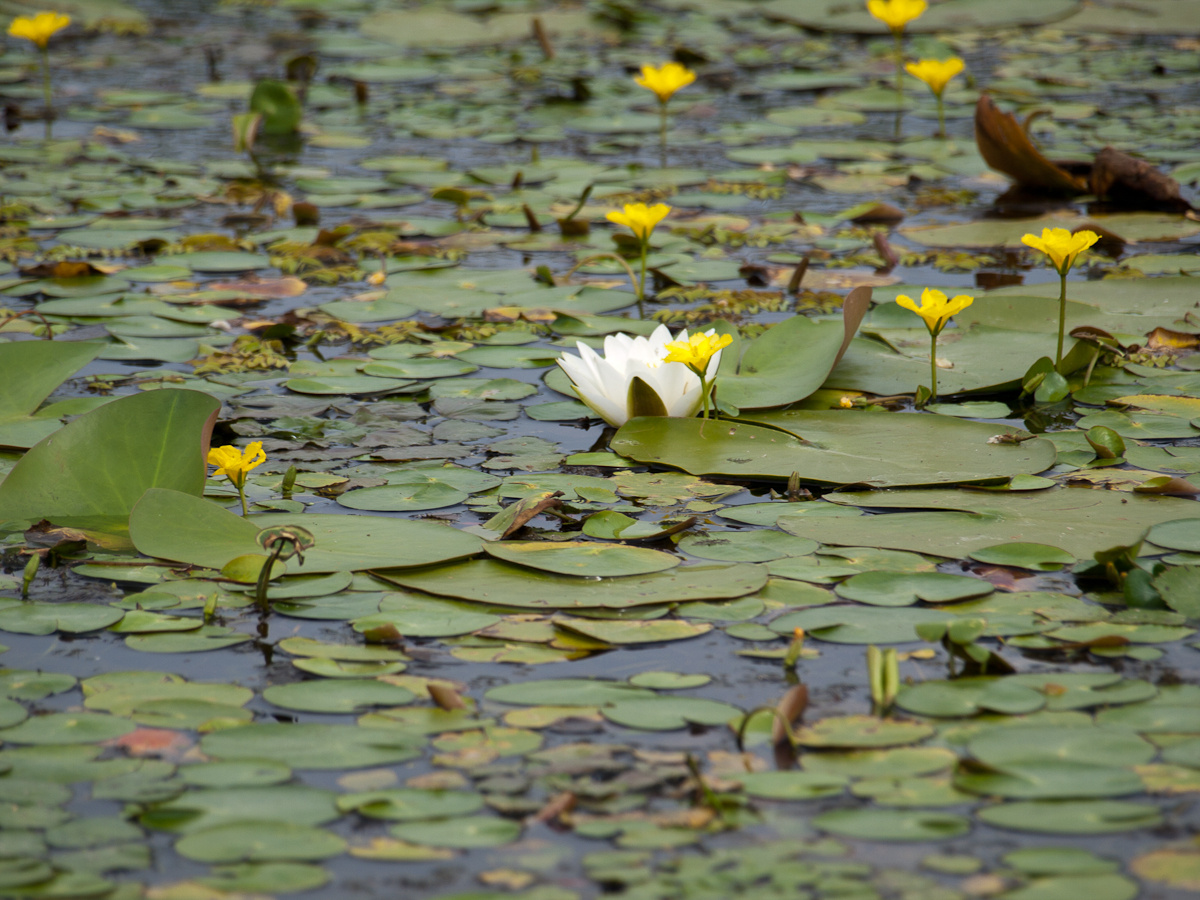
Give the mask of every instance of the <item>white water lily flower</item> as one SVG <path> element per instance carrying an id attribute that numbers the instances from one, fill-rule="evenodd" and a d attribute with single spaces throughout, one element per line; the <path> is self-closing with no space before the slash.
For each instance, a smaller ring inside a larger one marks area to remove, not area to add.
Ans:
<path id="1" fill-rule="evenodd" d="M 557 362 L 570 379 L 579 398 L 608 424 L 618 427 L 637 415 L 656 415 L 676 417 L 692 417 L 701 409 L 701 379 L 683 363 L 665 361 L 667 343 L 690 340 L 686 329 L 673 337 L 665 325 L 661 325 L 647 338 L 618 334 L 605 337 L 603 357 L 583 343 L 577 343 L 580 356 L 564 355 Z M 706 378 L 711 385 L 720 362 L 721 351 L 711 357 L 706 370 Z M 710 329 L 706 334 L 711 335 L 716 333 Z"/>

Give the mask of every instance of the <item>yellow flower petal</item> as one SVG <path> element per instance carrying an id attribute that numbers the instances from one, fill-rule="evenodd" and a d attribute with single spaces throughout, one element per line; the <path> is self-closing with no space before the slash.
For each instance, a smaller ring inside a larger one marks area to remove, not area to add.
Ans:
<path id="1" fill-rule="evenodd" d="M 641 75 L 633 78 L 638 85 L 654 92 L 662 103 L 666 103 L 677 90 L 694 82 L 696 74 L 678 62 L 668 62 L 658 68 L 648 65 L 643 65 Z"/>
<path id="2" fill-rule="evenodd" d="M 895 34 L 901 33 L 909 22 L 917 18 L 926 10 L 928 5 L 926 0 L 867 0 L 867 7 L 870 14 L 877 19 L 881 21 Z"/>
<path id="3" fill-rule="evenodd" d="M 1028 233 L 1021 238 L 1023 243 L 1046 254 L 1050 258 L 1053 268 L 1061 275 L 1065 275 L 1073 266 L 1079 254 L 1093 245 L 1099 240 L 1099 235 L 1089 230 L 1083 230 L 1073 233 L 1064 228 L 1044 228 L 1040 237 Z"/>
<path id="4" fill-rule="evenodd" d="M 71 20 L 69 16 L 55 12 L 38 12 L 34 17 L 20 16 L 14 18 L 8 29 L 8 35 L 30 40 L 40 48 L 46 48 L 50 37 L 70 24 Z"/>
<path id="5" fill-rule="evenodd" d="M 732 335 L 702 334 L 692 334 L 687 341 L 675 341 L 665 345 L 667 352 L 664 362 L 680 362 L 699 373 L 704 372 L 712 355 L 732 343 Z"/>
<path id="6" fill-rule="evenodd" d="M 608 212 L 606 218 L 613 223 L 629 227 L 635 236 L 642 242 L 648 242 L 650 235 L 658 223 L 671 212 L 671 207 L 661 203 L 649 206 L 643 203 L 625 204 L 622 212 Z"/>
<path id="7" fill-rule="evenodd" d="M 214 477 L 226 476 L 238 489 L 244 485 L 246 476 L 249 471 L 266 461 L 266 456 L 262 448 L 262 442 L 257 441 L 249 444 L 244 452 L 233 446 L 227 445 L 210 449 L 207 458 L 207 463 L 218 467 L 214 473 Z"/>
<path id="8" fill-rule="evenodd" d="M 967 295 L 960 295 L 950 298 L 940 290 L 925 288 L 922 293 L 920 306 L 907 295 L 898 295 L 895 301 L 899 306 L 911 310 L 922 318 L 931 334 L 935 336 L 941 331 L 952 317 L 972 304 L 974 298 Z"/>
<path id="9" fill-rule="evenodd" d="M 940 97 L 949 81 L 964 70 L 964 63 L 961 58 L 953 57 L 945 60 L 924 59 L 906 64 L 906 71 L 926 84 L 936 96 Z"/>

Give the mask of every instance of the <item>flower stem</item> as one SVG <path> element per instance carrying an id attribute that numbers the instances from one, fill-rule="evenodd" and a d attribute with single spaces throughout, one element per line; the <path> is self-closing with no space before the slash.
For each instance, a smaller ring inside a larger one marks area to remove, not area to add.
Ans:
<path id="1" fill-rule="evenodd" d="M 52 136 L 52 124 L 54 116 L 52 104 L 52 96 L 49 55 L 48 46 L 41 47 L 43 78 L 43 89 L 45 109 L 45 137 L 48 142 Z"/>
<path id="2" fill-rule="evenodd" d="M 939 129 L 938 136 L 943 139 L 947 138 L 945 126 L 943 97 L 940 93 L 936 95 L 938 115 Z"/>
<path id="3" fill-rule="evenodd" d="M 637 298 L 639 305 L 643 302 L 645 295 L 645 287 L 647 271 L 647 263 L 649 244 L 648 237 L 641 242 L 641 264 L 640 277 L 637 289 Z"/>
<path id="4" fill-rule="evenodd" d="M 903 77 L 904 71 L 902 33 L 894 29 L 893 33 L 895 45 L 896 85 L 897 101 L 898 109 L 902 107 L 903 101 Z"/>
<path id="5" fill-rule="evenodd" d="M 642 270 L 641 285 L 633 270 L 626 260 L 614 253 L 603 253 L 590 256 L 572 266 L 563 276 L 562 283 L 570 283 L 571 278 L 578 269 L 594 261 L 601 259 L 611 259 L 619 263 L 625 270 L 635 291 L 640 317 L 644 318 L 643 298 L 646 268 L 646 247 L 649 242 L 643 242 L 642 253 Z"/>
<path id="6" fill-rule="evenodd" d="M 937 397 L 937 359 L 936 354 L 937 332 L 931 331 L 931 348 L 930 355 L 931 377 L 931 395 L 930 402 L 936 401 Z"/>
<path id="7" fill-rule="evenodd" d="M 703 405 L 702 418 L 702 423 L 699 432 L 700 437 L 704 437 L 704 429 L 709 417 L 709 396 L 711 389 L 704 371 L 699 371 L 693 368 L 692 371 L 696 372 L 701 382 L 702 401 Z"/>
<path id="8" fill-rule="evenodd" d="M 667 164 L 667 144 L 668 122 L 668 106 L 666 100 L 660 100 L 660 168 L 666 168 Z"/>
<path id="9" fill-rule="evenodd" d="M 1055 363 L 1056 369 L 1061 362 L 1063 349 L 1064 339 L 1066 304 L 1066 271 L 1060 273 L 1059 323 L 1057 349 Z"/>
<path id="10" fill-rule="evenodd" d="M 243 517 L 248 517 L 248 512 L 246 498 L 244 490 L 244 485 L 235 484 L 238 491 L 241 504 L 242 514 Z"/>

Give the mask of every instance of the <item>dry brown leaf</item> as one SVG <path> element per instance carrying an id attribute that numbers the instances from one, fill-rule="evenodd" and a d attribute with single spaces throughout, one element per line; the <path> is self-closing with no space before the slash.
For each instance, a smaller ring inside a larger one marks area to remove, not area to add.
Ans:
<path id="1" fill-rule="evenodd" d="M 1012 178 L 1022 187 L 1033 188 L 1047 193 L 1071 196 L 1088 192 L 1089 188 L 1086 179 L 1072 174 L 1059 165 L 1048 159 L 1033 145 L 1024 128 L 1011 114 L 1001 112 L 988 95 L 983 94 L 977 104 L 975 114 L 975 137 L 980 154 L 990 167 Z"/>

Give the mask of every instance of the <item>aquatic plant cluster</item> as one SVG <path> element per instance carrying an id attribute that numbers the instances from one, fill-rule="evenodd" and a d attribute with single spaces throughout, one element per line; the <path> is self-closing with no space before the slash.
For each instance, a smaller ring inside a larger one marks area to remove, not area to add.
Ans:
<path id="1" fill-rule="evenodd" d="M 661 0 L 655 3 L 229 3 L 201 11 L 90 0 L 50 11 L 19 7 L 0 68 L 11 140 L 0 147 L 0 862 L 0 896 L 173 900 L 392 895 L 440 900 L 726 897 L 1059 900 L 1184 896 L 1200 890 L 1192 801 L 1200 786 L 1200 488 L 1200 342 L 1194 145 L 1200 136 L 1200 61 L 1181 1 L 992 3 L 985 0 Z"/>

